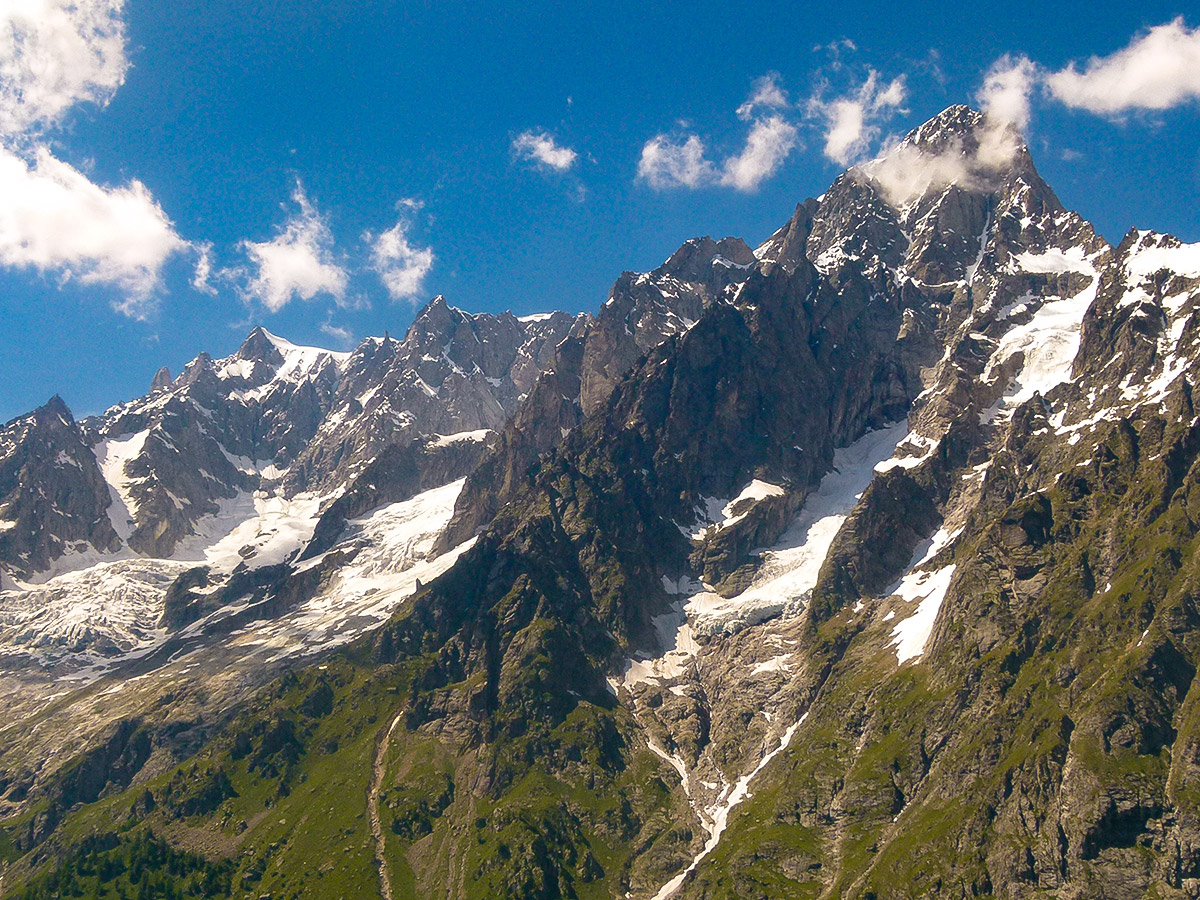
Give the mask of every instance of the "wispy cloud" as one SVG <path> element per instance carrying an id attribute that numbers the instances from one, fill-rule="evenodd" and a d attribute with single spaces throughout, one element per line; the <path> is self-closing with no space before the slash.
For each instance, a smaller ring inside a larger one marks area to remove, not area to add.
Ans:
<path id="1" fill-rule="evenodd" d="M 740 154 L 729 158 L 725 161 L 720 183 L 744 191 L 754 191 L 764 179 L 769 177 L 780 167 L 797 143 L 797 129 L 778 115 L 755 121 L 747 139 L 746 145 Z"/>
<path id="2" fill-rule="evenodd" d="M 817 44 L 812 47 L 812 52 L 826 55 L 829 60 L 828 64 L 831 68 L 840 69 L 844 65 L 843 58 L 857 52 L 858 48 L 855 42 L 846 36 L 824 44 Z"/>
<path id="3" fill-rule="evenodd" d="M 744 121 L 750 120 L 759 109 L 764 108 L 773 110 L 789 107 L 789 102 L 785 92 L 780 84 L 780 77 L 778 73 L 772 71 L 756 80 L 751 94 L 736 111 L 738 117 Z"/>
<path id="4" fill-rule="evenodd" d="M 1135 110 L 1163 110 L 1200 98 L 1200 27 L 1189 30 L 1180 16 L 1171 22 L 1153 28 L 1132 40 L 1129 45 L 1107 57 L 1092 57 L 1081 71 L 1073 64 L 1046 77 L 1046 85 L 1051 95 L 1068 106 L 1108 115 Z"/>
<path id="5" fill-rule="evenodd" d="M 709 159 L 704 141 L 697 134 L 669 135 L 661 132 L 643 145 L 637 169 L 637 178 L 656 190 L 684 187 L 692 189 L 713 185 L 727 186 L 742 191 L 754 191 L 761 182 L 775 173 L 798 143 L 797 128 L 781 114 L 758 115 L 757 110 L 786 108 L 789 104 L 775 72 L 757 79 L 750 95 L 735 111 L 738 118 L 751 123 L 743 149 L 726 157 L 719 166 Z"/>
<path id="6" fill-rule="evenodd" d="M 561 146 L 553 136 L 545 131 L 530 130 L 521 133 L 512 141 L 511 148 L 517 158 L 561 172 L 569 170 L 574 164 L 577 158 L 576 151 L 568 147 Z"/>
<path id="7" fill-rule="evenodd" d="M 643 146 L 636 175 L 656 191 L 677 187 L 697 188 L 712 182 L 717 175 L 713 164 L 705 158 L 706 149 L 702 140 L 695 134 L 679 139 L 672 138 L 661 133 L 650 140 Z"/>
<path id="8" fill-rule="evenodd" d="M 104 105 L 123 82 L 127 68 L 122 0 L 22 0 L 0 6 L 0 265 L 30 267 L 91 283 L 108 283 L 126 294 L 114 307 L 126 315 L 144 319 L 155 307 L 154 297 L 166 259 L 187 246 L 149 190 L 137 179 L 122 187 L 102 187 L 52 153 L 42 138 L 44 130 L 60 124 L 71 108 L 84 101 Z"/>
<path id="9" fill-rule="evenodd" d="M 353 332 L 346 328 L 332 324 L 332 320 L 326 320 L 320 327 L 321 332 L 332 338 L 341 348 L 347 349 L 354 344 Z"/>
<path id="10" fill-rule="evenodd" d="M 210 280 L 213 274 L 212 263 L 212 243 L 205 241 L 194 245 L 197 256 L 191 283 L 192 287 L 199 292 L 213 296 L 218 292 Z"/>
<path id="11" fill-rule="evenodd" d="M 879 136 L 882 124 L 895 113 L 900 111 L 907 95 L 904 75 L 884 83 L 876 70 L 871 68 L 864 82 L 848 94 L 831 100 L 826 100 L 819 94 L 813 96 L 808 103 L 809 113 L 825 122 L 823 151 L 826 157 L 843 166 L 862 160 L 868 153 L 870 146 Z"/>
<path id="12" fill-rule="evenodd" d="M 278 231 L 273 240 L 262 242 L 243 241 L 241 245 L 256 272 L 244 288 L 245 297 L 260 301 L 270 312 L 277 312 L 295 298 L 309 300 L 321 293 L 328 294 L 340 303 L 344 302 L 348 285 L 348 275 L 333 255 L 333 237 L 326 220 L 308 199 L 301 185 L 298 181 L 291 199 L 299 208 Z"/>
<path id="13" fill-rule="evenodd" d="M 364 237 L 371 247 L 372 265 L 393 300 L 413 299 L 420 293 L 425 279 L 432 267 L 435 259 L 432 249 L 412 246 L 408 234 L 412 222 L 407 212 L 419 209 L 420 204 L 412 200 L 403 200 L 398 204 L 403 214 L 393 227 L 376 236 L 367 233 Z"/>
<path id="14" fill-rule="evenodd" d="M 1022 130 L 1026 129 L 1030 120 L 1030 96 L 1041 77 L 1038 67 L 1026 56 L 1012 56 L 1007 54 L 997 59 L 985 75 L 984 82 L 976 96 L 981 108 L 990 116 L 1013 125 Z"/>

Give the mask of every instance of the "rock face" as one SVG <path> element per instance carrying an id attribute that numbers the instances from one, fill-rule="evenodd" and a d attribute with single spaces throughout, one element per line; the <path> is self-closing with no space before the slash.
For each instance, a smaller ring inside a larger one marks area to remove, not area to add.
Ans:
<path id="1" fill-rule="evenodd" d="M 587 320 L 562 313 L 528 317 L 469 315 L 451 307 L 439 296 L 419 314 L 404 341 L 368 338 L 351 354 L 294 345 L 256 327 L 233 356 L 218 361 L 202 353 L 173 382 L 165 367 L 155 374 L 150 393 L 76 425 L 61 400 L 10 424 L 12 522 L 34 526 L 32 533 L 14 524 L 10 538 L 0 537 L 0 569 L 26 579 L 57 566 L 76 569 L 97 554 L 128 552 L 152 558 L 170 558 L 214 526 L 233 527 L 231 508 L 256 491 L 336 496 L 388 448 L 441 435 L 499 430 L 553 358 L 557 345 Z M 475 456 L 459 454 L 462 471 L 449 472 L 443 462 L 431 462 L 431 472 L 451 482 L 474 468 Z"/>
<path id="2" fill-rule="evenodd" d="M 704 308 L 742 280 L 755 256 L 739 238 L 725 238 L 718 242 L 704 237 L 688 241 L 660 267 L 647 274 L 625 273 L 616 283 L 587 335 L 580 367 L 580 403 L 584 414 L 590 414 L 603 405 L 614 386 L 631 368 L 638 358 L 670 336 L 686 330 L 699 319 Z"/>
<path id="3" fill-rule="evenodd" d="M 71 548 L 107 551 L 115 549 L 119 541 L 106 512 L 112 500 L 95 458 L 64 402 L 56 394 L 45 406 L 5 424 L 0 431 L 0 559 L 11 561 L 14 572 L 25 575 L 48 569 L 53 561 Z"/>
<path id="4" fill-rule="evenodd" d="M 409 701 L 408 726 L 488 749 L 501 761 L 528 754 L 570 785 L 572 772 L 553 766 L 560 730 L 582 708 L 605 708 L 603 679 L 617 677 L 619 704 L 638 721 L 624 736 L 625 765 L 638 765 L 638 729 L 695 811 L 694 826 L 663 827 L 654 810 L 638 809 L 635 841 L 648 849 L 610 874 L 635 896 L 890 896 L 982 894 L 1135 897 L 1154 890 L 1195 895 L 1193 806 L 1172 783 L 1176 755 L 1196 661 L 1188 634 L 1186 494 L 1199 445 L 1192 444 L 1190 309 L 1200 297 L 1200 252 L 1140 231 L 1113 249 L 1057 201 L 1013 137 L 970 110 L 953 109 L 911 135 L 893 158 L 845 176 L 764 245 L 734 299 L 711 305 L 691 328 L 661 344 L 523 481 L 502 445 L 472 478 L 518 486 L 469 552 L 377 641 L 386 660 L 437 651 L 435 667 Z M 863 475 L 826 540 L 819 536 L 829 479 L 848 481 L 854 463 Z M 487 790 L 533 815 L 507 788 L 522 776 L 501 764 Z M 572 675 L 559 684 L 523 664 L 548 657 Z M 578 811 L 582 844 L 603 839 L 604 824 Z M 1172 549 L 1148 560 L 1133 548 L 1147 532 Z M 936 178 L 948 154 L 968 160 L 956 182 Z M 735 810 L 737 778 L 753 771 L 751 798 Z M 922 175 L 915 188 L 888 169 L 899 160 Z M 1009 147 L 1000 165 L 979 158 L 996 141 Z M 907 417 L 907 426 L 882 443 L 880 425 Z M 579 876 L 560 863 L 554 883 L 571 886 Z M 835 447 L 847 447 L 847 470 L 836 471 Z M 1140 524 L 1116 525 L 1118 506 Z M 474 684 L 479 693 L 436 685 Z"/>
<path id="5" fill-rule="evenodd" d="M 454 521 L 439 545 L 445 549 L 467 539 L 484 527 L 524 484 L 539 457 L 559 445 L 565 434 L 605 404 L 616 383 L 627 375 L 639 358 L 672 336 L 687 331 L 713 302 L 729 295 L 744 281 L 756 259 L 751 249 L 738 237 L 715 241 L 706 236 L 689 240 L 656 270 L 642 274 L 626 272 L 618 279 L 595 319 L 574 329 L 571 341 L 560 344 L 543 377 L 531 390 L 530 396 L 504 430 L 496 448 L 477 472 L 472 472 L 457 503 Z"/>
<path id="6" fill-rule="evenodd" d="M 911 134 L 885 157 L 847 172 L 754 251 L 737 239 L 690 241 L 653 273 L 623 275 L 595 318 L 472 317 L 435 300 L 402 341 L 374 340 L 279 383 L 292 352 L 263 333 L 227 362 L 197 361 L 170 386 L 84 430 L 108 442 L 94 458 L 80 429 L 54 404 L 5 428 L 6 460 L 48 445 L 80 460 L 29 477 L 92 479 L 122 459 L 136 511 L 149 502 L 169 443 L 201 454 L 210 434 L 233 469 L 204 469 L 231 490 L 278 483 L 277 501 L 332 492 L 294 556 L 255 543 L 231 575 L 180 564 L 160 615 L 177 633 L 113 692 L 64 700 L 0 749 L 0 794 L 20 853 L 16 883 L 58 884 L 132 845 L 130 834 L 218 834 L 240 847 L 227 894 L 302 896 L 332 884 L 352 895 L 549 898 L 886 897 L 1200 897 L 1200 735 L 1193 687 L 1200 656 L 1197 563 L 1200 424 L 1191 395 L 1200 373 L 1200 246 L 1137 230 L 1113 248 L 1056 199 L 1017 133 L 965 107 L 952 107 Z M 383 610 L 389 619 L 343 651 L 321 635 L 321 658 L 234 702 L 181 696 L 187 666 L 231 667 L 256 686 L 248 660 L 277 661 L 321 623 L 329 636 Z M 236 377 L 243 396 L 278 397 L 285 414 L 259 408 L 254 445 L 229 424 L 189 429 L 178 393 Z M 90 748 L 74 766 L 56 760 L 45 743 L 61 721 L 79 724 Z M 67 529 L 13 477 L 2 508 Z M 65 835 L 97 830 L 98 801 L 126 817 L 106 842 L 73 845 Z M 79 539 L 106 548 L 103 496 Z M 271 446 L 275 470 L 229 462 Z M 120 717 L 95 724 L 93 707 L 121 695 Z M 341 604 L 354 613 L 332 626 L 320 616 Z M 107 780 L 95 767 L 129 744 Z"/>
<path id="7" fill-rule="evenodd" d="M 166 389 L 170 387 L 173 380 L 168 367 L 164 366 L 157 370 L 152 380 L 150 388 L 151 393 L 160 390 Z"/>
<path id="8" fill-rule="evenodd" d="M 203 518 L 221 515 L 221 504 L 272 482 L 307 444 L 324 417 L 339 379 L 342 356 L 313 348 L 296 347 L 256 327 L 233 356 L 214 361 L 204 353 L 188 365 L 172 384 L 159 387 L 143 398 L 116 407 L 83 424 L 120 506 L 118 533 L 133 552 L 152 557 L 169 557 Z"/>
<path id="9" fill-rule="evenodd" d="M 466 314 L 437 297 L 419 313 L 404 341 L 368 340 L 347 359 L 343 377 L 325 419 L 284 479 L 285 491 L 312 490 L 329 491 L 362 469 L 385 447 L 423 435 L 499 430 L 534 384 L 538 375 L 552 361 L 557 345 L 587 320 L 560 312 L 520 319 L 507 312 L 499 316 Z"/>
<path id="10" fill-rule="evenodd" d="M 475 470 L 489 448 L 488 442 L 478 433 L 468 433 L 452 438 L 417 438 L 407 443 L 395 443 L 388 446 L 370 461 L 345 491 L 324 509 L 311 538 L 300 555 L 299 560 L 311 558 L 332 548 L 348 521 L 384 506 L 407 500 L 421 493 L 452 482 Z"/>

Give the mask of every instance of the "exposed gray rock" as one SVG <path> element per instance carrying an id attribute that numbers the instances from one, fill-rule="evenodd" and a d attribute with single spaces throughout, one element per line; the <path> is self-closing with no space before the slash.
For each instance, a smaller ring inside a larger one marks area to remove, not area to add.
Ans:
<path id="1" fill-rule="evenodd" d="M 160 390 L 166 389 L 170 387 L 173 379 L 167 366 L 163 366 L 158 369 L 153 377 L 150 387 L 151 393 Z"/>
<path id="2" fill-rule="evenodd" d="M 93 550 L 103 552 L 116 549 L 120 542 L 106 512 L 112 500 L 95 458 L 65 403 L 56 394 L 48 403 L 33 412 L 6 423 L 0 430 L 0 571 L 24 577 L 46 570 L 68 550 Z"/>
<path id="3" fill-rule="evenodd" d="M 518 320 L 512 313 L 471 315 L 448 305 L 443 297 L 437 297 L 420 312 L 403 341 L 368 339 L 350 356 L 327 415 L 283 480 L 284 491 L 316 490 L 327 494 L 359 473 L 388 445 L 408 442 L 421 435 L 445 435 L 501 428 L 553 358 L 556 346 L 585 321 L 561 312 Z"/>

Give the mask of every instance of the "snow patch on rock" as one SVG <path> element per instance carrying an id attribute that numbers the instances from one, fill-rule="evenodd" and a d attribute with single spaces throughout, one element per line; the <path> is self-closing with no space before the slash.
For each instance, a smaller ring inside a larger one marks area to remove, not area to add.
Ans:
<path id="1" fill-rule="evenodd" d="M 832 471 L 825 475 L 816 490 L 808 496 L 797 518 L 773 547 L 763 552 L 761 569 L 749 588 L 735 597 L 724 598 L 712 591 L 704 590 L 689 597 L 686 609 L 698 633 L 708 634 L 731 631 L 775 617 L 791 607 L 802 609 L 816 583 L 818 575 L 838 530 L 874 477 L 877 467 L 892 456 L 897 446 L 908 434 L 907 420 L 869 433 L 853 444 L 836 452 Z"/>
<path id="2" fill-rule="evenodd" d="M 424 492 L 406 501 L 389 504 L 361 518 L 349 521 L 350 527 L 339 546 L 352 545 L 360 547 L 355 558 L 340 569 L 325 591 L 277 620 L 256 624 L 245 632 L 240 642 L 256 648 L 272 662 L 285 657 L 306 656 L 344 644 L 381 625 L 424 584 L 446 571 L 473 543 L 473 539 L 437 557 L 429 557 L 437 537 L 449 522 L 465 478 Z M 319 564 L 320 557 L 305 564 Z"/>
<path id="3" fill-rule="evenodd" d="M 806 711 L 799 720 L 786 729 L 775 748 L 764 754 L 753 770 L 742 776 L 732 785 L 726 784 L 715 804 L 698 812 L 701 824 L 709 834 L 708 840 L 686 869 L 664 884 L 654 896 L 654 900 L 669 900 L 679 889 L 687 878 L 718 845 L 728 825 L 730 815 L 737 806 L 753 796 L 749 790 L 751 782 L 775 757 L 788 748 L 796 733 L 809 715 Z M 680 775 L 686 779 L 686 770 Z"/>
<path id="4" fill-rule="evenodd" d="M 952 564 L 933 570 L 921 568 L 952 543 L 961 532 L 948 532 L 943 528 L 919 547 L 908 570 L 888 593 L 908 603 L 918 603 L 916 610 L 897 623 L 893 629 L 891 646 L 895 648 L 899 664 L 918 658 L 924 653 L 938 613 L 944 600 L 956 567 Z"/>
<path id="5" fill-rule="evenodd" d="M 95 454 L 102 474 L 109 488 L 111 499 L 108 514 L 114 529 L 122 541 L 126 541 L 134 529 L 137 510 L 137 504 L 130 490 L 133 480 L 126 472 L 127 463 L 142 453 L 149 431 L 143 430 L 138 432 L 102 441 L 95 447 Z"/>

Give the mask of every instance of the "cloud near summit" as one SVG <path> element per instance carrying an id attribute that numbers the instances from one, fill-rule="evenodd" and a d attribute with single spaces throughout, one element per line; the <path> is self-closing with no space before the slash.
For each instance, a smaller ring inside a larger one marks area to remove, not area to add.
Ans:
<path id="1" fill-rule="evenodd" d="M 403 200 L 398 205 L 402 214 L 394 226 L 375 237 L 368 233 L 363 237 L 371 246 L 372 267 L 381 280 L 393 300 L 414 300 L 421 292 L 425 278 L 433 266 L 435 257 L 431 248 L 413 246 L 408 235 L 411 224 L 407 211 L 419 209 L 421 205 L 412 200 Z"/>
<path id="2" fill-rule="evenodd" d="M 1161 111 L 1200 100 L 1200 27 L 1189 29 L 1182 17 L 1135 35 L 1126 46 L 1107 56 L 1092 56 L 1081 68 L 1075 61 L 1058 71 L 1050 71 L 1027 57 L 1004 54 L 990 68 L 976 97 L 982 108 L 991 115 L 1023 129 L 1030 124 L 1032 99 L 1040 94 L 1067 107 L 1113 118 L 1133 111 Z"/>
<path id="3" fill-rule="evenodd" d="M 1126 46 L 1106 56 L 1095 56 L 1053 72 L 1023 54 L 1002 54 L 983 75 L 974 100 L 989 118 L 968 169 L 982 171 L 1010 159 L 1020 144 L 1020 136 L 1031 124 L 1033 103 L 1038 97 L 1112 118 L 1134 110 L 1164 110 L 1200 100 L 1200 27 L 1189 28 L 1182 17 L 1135 35 Z M 750 192 L 776 172 L 800 141 L 794 111 L 777 72 L 757 78 L 747 99 L 735 110 L 738 118 L 751 124 L 744 148 L 717 162 L 701 135 L 689 132 L 659 133 L 643 144 L 636 176 L 654 190 L 724 186 Z M 831 51 L 835 61 L 818 75 L 819 87 L 799 107 L 820 130 L 823 156 L 841 166 L 864 165 L 882 143 L 895 147 L 897 137 L 882 140 L 885 123 L 904 110 L 909 93 L 906 73 L 887 80 L 875 68 L 867 68 L 861 82 L 832 93 L 826 79 L 843 80 L 852 67 L 843 57 L 858 50 L 851 41 L 814 49 Z M 945 179 L 965 164 L 948 158 L 932 168 L 922 159 L 915 181 Z M 886 164 L 877 160 L 874 166 L 884 172 L 902 169 L 903 158 L 912 155 L 903 150 Z M 913 188 L 900 176 L 892 181 L 895 197 L 907 196 Z"/>
<path id="4" fill-rule="evenodd" d="M 868 153 L 871 144 L 878 138 L 882 123 L 901 108 L 907 97 L 907 90 L 904 75 L 883 83 L 878 72 L 872 67 L 861 85 L 847 95 L 831 100 L 825 100 L 818 94 L 809 100 L 809 114 L 826 122 L 824 152 L 827 158 L 843 166 L 859 161 Z"/>

